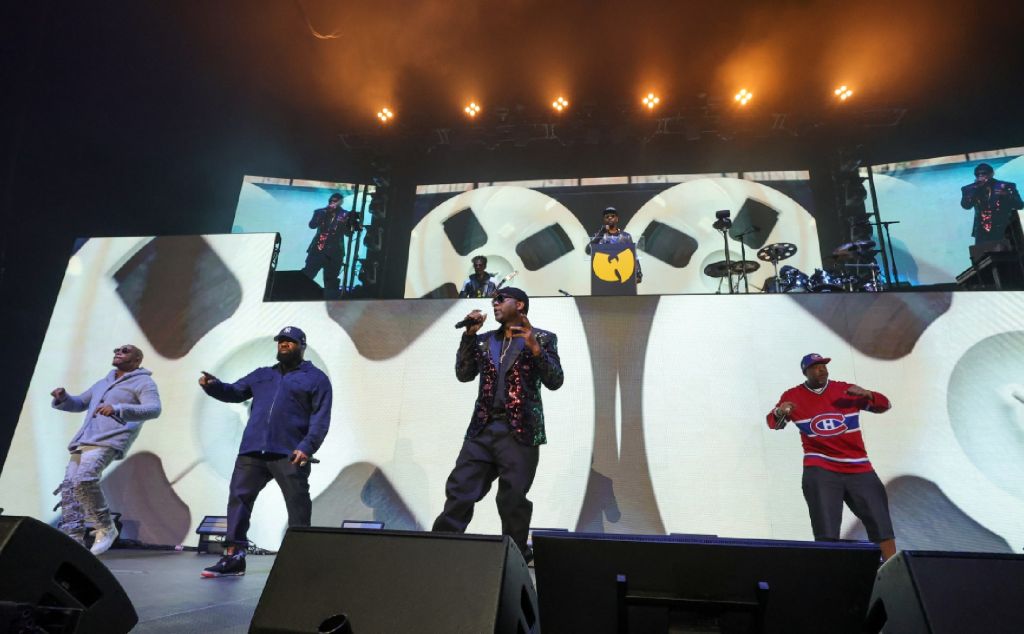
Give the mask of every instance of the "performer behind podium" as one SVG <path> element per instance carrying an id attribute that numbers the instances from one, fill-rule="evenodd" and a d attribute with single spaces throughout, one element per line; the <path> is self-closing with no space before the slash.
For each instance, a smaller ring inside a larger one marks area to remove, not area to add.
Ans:
<path id="1" fill-rule="evenodd" d="M 498 479 L 496 502 L 502 525 L 502 532 L 511 537 L 529 562 L 533 553 L 526 546 L 533 505 L 527 497 L 536 473 L 540 446 L 546 442 L 540 385 L 554 391 L 563 384 L 556 334 L 533 327 L 528 318 L 529 298 L 521 289 L 510 287 L 501 290 L 492 300 L 493 313 L 501 328 L 477 335 L 487 316 L 475 309 L 466 318 L 467 325 L 457 352 L 455 370 L 458 381 L 469 382 L 479 375 L 478 395 L 460 453 L 446 484 L 446 504 L 433 525 L 433 531 L 464 533 L 472 518 L 475 504 L 485 496 L 494 480 Z"/>
<path id="2" fill-rule="evenodd" d="M 962 193 L 961 206 L 965 209 L 974 209 L 975 215 L 972 233 L 976 245 L 998 241 L 1003 239 L 1013 211 L 1023 209 L 1024 205 L 1015 183 L 995 179 L 993 167 L 985 163 L 980 163 L 974 170 L 975 178 L 974 182 L 961 188 Z"/>
<path id="3" fill-rule="evenodd" d="M 815 541 L 833 541 L 839 538 L 844 501 L 865 526 L 869 539 L 879 545 L 884 560 L 892 557 L 896 551 L 894 532 L 890 516 L 885 488 L 870 463 L 861 433 L 859 411 L 865 410 L 875 413 L 883 413 L 891 408 L 891 403 L 884 395 L 847 383 L 829 380 L 827 365 L 832 359 L 809 353 L 800 362 L 806 381 L 784 392 L 775 408 L 767 415 L 768 428 L 781 430 L 792 420 L 800 432 L 804 453 L 802 488 L 808 507 Z"/>
<path id="4" fill-rule="evenodd" d="M 603 222 L 602 228 L 592 237 L 590 242 L 585 248 L 585 253 L 590 256 L 592 249 L 592 245 L 601 244 L 612 244 L 623 243 L 636 246 L 631 234 L 622 230 L 619 226 L 619 216 L 616 207 L 607 207 L 604 211 L 602 216 Z M 637 254 L 635 264 L 636 270 L 635 277 L 637 284 L 641 283 L 643 277 L 640 263 L 639 254 Z"/>

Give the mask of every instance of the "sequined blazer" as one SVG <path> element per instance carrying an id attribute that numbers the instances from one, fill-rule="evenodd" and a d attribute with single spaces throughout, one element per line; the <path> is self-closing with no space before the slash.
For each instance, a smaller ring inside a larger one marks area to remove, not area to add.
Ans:
<path id="1" fill-rule="evenodd" d="M 557 349 L 557 336 L 553 333 L 535 328 L 534 332 L 541 349 L 541 354 L 535 357 L 524 347 L 509 355 L 501 362 L 491 342 L 501 337 L 501 329 L 474 335 L 463 335 L 457 353 L 455 370 L 459 382 L 470 382 L 479 374 L 479 389 L 466 437 L 471 438 L 479 434 L 489 421 L 499 372 L 505 372 L 506 401 L 505 405 L 506 417 L 515 439 L 525 445 L 538 446 L 546 443 L 543 408 L 540 389 L 542 384 L 550 390 L 557 390 L 562 384 L 564 378 Z"/>

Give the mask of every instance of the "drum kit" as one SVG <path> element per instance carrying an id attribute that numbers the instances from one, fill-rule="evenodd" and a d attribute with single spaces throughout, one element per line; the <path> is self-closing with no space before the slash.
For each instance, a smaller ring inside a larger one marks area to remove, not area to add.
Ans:
<path id="1" fill-rule="evenodd" d="M 871 240 L 859 240 L 840 245 L 832 253 L 834 262 L 832 267 L 825 269 L 816 269 L 809 276 L 793 266 L 785 265 L 779 268 L 779 263 L 794 256 L 799 249 L 792 243 L 775 243 L 767 245 L 758 250 L 756 255 L 759 260 L 771 263 L 775 274 L 765 281 L 762 291 L 768 293 L 790 293 L 807 292 L 818 293 L 841 292 L 876 292 L 882 290 L 878 265 L 873 262 L 863 262 L 878 253 L 875 242 Z M 759 262 L 743 260 L 729 263 L 725 261 L 715 262 L 705 267 L 704 273 L 710 277 L 722 279 L 729 276 L 730 272 L 742 279 L 760 268 Z"/>

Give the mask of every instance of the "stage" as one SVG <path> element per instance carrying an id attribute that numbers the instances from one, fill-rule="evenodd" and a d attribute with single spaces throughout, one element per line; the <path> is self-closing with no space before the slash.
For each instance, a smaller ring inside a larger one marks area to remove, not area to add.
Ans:
<path id="1" fill-rule="evenodd" d="M 127 593 L 140 617 L 134 632 L 179 634 L 185 632 L 228 633 L 243 633 L 247 631 L 275 557 L 270 555 L 250 556 L 247 560 L 247 570 L 245 576 L 205 579 L 200 577 L 201 570 L 217 561 L 217 556 L 188 552 L 114 549 L 99 558 L 112 571 Z"/>
<path id="2" fill-rule="evenodd" d="M 275 555 L 255 555 L 247 557 L 247 568 L 245 576 L 205 579 L 200 577 L 201 570 L 217 561 L 218 556 L 192 552 L 114 549 L 99 558 L 115 576 L 127 593 L 139 616 L 139 622 L 132 632 L 180 634 L 186 632 L 221 633 L 246 633 L 275 560 Z M 531 567 L 530 572 L 532 579 L 535 573 Z"/>

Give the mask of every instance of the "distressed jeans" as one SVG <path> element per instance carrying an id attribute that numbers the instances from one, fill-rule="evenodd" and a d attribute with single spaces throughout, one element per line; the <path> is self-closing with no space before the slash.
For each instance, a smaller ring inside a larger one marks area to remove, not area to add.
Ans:
<path id="1" fill-rule="evenodd" d="M 116 450 L 107 447 L 87 446 L 72 452 L 66 469 L 65 478 L 61 485 L 61 519 L 59 528 L 79 543 L 83 543 L 87 526 L 91 525 L 94 530 L 109 529 L 113 526 L 108 507 L 100 486 L 102 472 L 115 458 Z"/>

